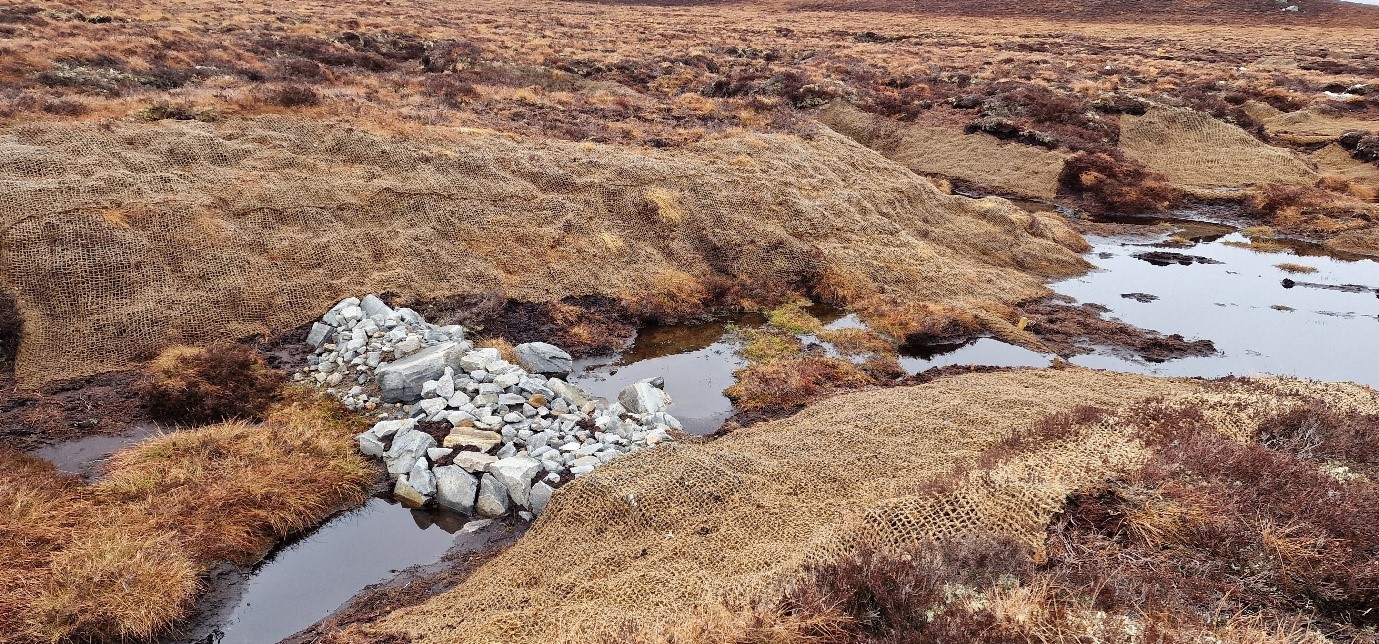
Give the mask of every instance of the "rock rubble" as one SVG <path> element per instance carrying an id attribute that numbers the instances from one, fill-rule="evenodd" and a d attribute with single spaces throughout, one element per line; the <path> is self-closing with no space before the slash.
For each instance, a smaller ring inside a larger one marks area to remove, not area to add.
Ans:
<path id="1" fill-rule="evenodd" d="M 392 480 L 394 497 L 414 507 L 432 504 L 470 515 L 497 517 L 515 511 L 526 518 L 543 511 L 558 486 L 622 455 L 672 440 L 681 424 L 665 410 L 672 403 L 659 378 L 637 383 L 623 390 L 613 404 L 596 399 L 564 380 L 574 365 L 568 353 L 548 343 L 525 343 L 514 348 L 520 364 L 506 362 L 495 348 L 475 348 L 460 326 L 434 326 L 410 308 L 393 309 L 376 296 L 344 299 L 313 324 L 306 341 L 315 349 L 296 379 L 320 386 L 351 409 L 377 413 L 378 423 L 357 437 L 360 452 L 383 459 Z"/>

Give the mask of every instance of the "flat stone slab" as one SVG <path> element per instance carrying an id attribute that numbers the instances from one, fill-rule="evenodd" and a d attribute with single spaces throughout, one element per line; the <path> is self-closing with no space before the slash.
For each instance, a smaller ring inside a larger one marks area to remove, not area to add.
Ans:
<path id="1" fill-rule="evenodd" d="M 442 446 L 453 448 L 472 447 L 481 452 L 487 452 L 502 443 L 502 437 L 500 433 L 466 427 L 453 428 L 444 440 Z"/>

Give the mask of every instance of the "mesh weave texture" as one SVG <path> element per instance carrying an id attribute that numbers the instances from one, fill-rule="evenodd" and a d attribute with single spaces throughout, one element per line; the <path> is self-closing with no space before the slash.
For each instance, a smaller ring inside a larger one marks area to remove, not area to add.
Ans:
<path id="1" fill-rule="evenodd" d="M 665 151 L 561 142 L 534 142 L 490 132 L 450 129 L 429 137 L 389 138 L 338 124 L 270 116 L 213 124 L 186 122 L 18 126 L 0 135 L 0 280 L 15 291 L 26 320 L 17 373 L 25 385 L 125 368 L 169 344 L 269 334 L 305 324 L 343 296 L 386 291 L 429 297 L 486 291 L 529 302 L 603 293 L 625 301 L 696 300 L 710 276 L 759 285 L 808 283 L 824 274 L 840 275 L 852 297 L 888 297 L 967 306 L 975 302 L 1007 303 L 1047 293 L 1040 276 L 1081 273 L 1087 265 L 1071 248 L 1083 242 L 1056 218 L 1030 215 L 1002 200 L 954 197 L 849 139 L 825 129 L 814 141 L 786 135 L 747 135 Z"/>
<path id="2" fill-rule="evenodd" d="M 753 426 L 705 444 L 676 444 L 617 459 L 558 491 L 547 510 L 520 542 L 479 569 L 461 585 L 419 606 L 395 612 L 374 628 L 381 632 L 405 633 L 419 642 L 526 642 L 581 641 L 616 632 L 625 619 L 649 634 L 710 607 L 769 600 L 798 579 L 803 566 L 856 546 L 910 543 L 983 528 L 1041 545 L 1046 525 L 1071 491 L 1098 484 L 1143 460 L 1148 453 L 1126 411 L 1143 402 L 1198 408 L 1222 433 L 1242 439 L 1255 435 L 1262 420 L 1311 396 L 1341 411 L 1379 412 L 1379 395 L 1364 386 L 1271 379 L 1214 382 L 1147 377 L 1070 368 L 1012 371 L 951 377 L 920 386 L 845 394 L 815 403 L 794 417 Z M 1006 437 L 1080 405 L 1103 407 L 1112 414 L 1077 426 L 1067 434 L 987 468 L 979 465 L 978 454 Z M 936 491 L 931 482 L 961 469 L 956 485 Z"/>

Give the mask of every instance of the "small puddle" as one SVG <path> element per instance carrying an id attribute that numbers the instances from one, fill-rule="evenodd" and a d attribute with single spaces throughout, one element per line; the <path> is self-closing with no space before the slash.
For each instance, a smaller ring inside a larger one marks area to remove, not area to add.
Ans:
<path id="1" fill-rule="evenodd" d="M 88 482 L 97 478 L 108 457 L 115 452 L 135 444 L 142 440 L 161 432 L 163 428 L 153 424 L 135 425 L 130 431 L 115 435 L 94 435 L 43 447 L 32 451 L 31 454 L 49 461 L 61 472 L 78 475 Z"/>
<path id="2" fill-rule="evenodd" d="M 747 365 L 736 353 L 736 344 L 727 337 L 733 327 L 758 327 L 766 322 L 761 315 L 748 315 L 735 318 L 691 325 L 645 327 L 639 331 L 633 344 L 620 354 L 576 360 L 570 382 L 593 395 L 614 402 L 622 389 L 644 379 L 663 376 L 666 390 L 674 402 L 668 411 L 680 421 L 687 433 L 702 435 L 716 431 L 733 413 L 732 404 L 722 391 L 735 383 L 734 371 Z"/>
<path id="3" fill-rule="evenodd" d="M 237 570 L 220 571 L 213 590 L 200 604 L 181 634 L 164 639 L 163 643 L 252 644 L 278 641 L 308 627 L 327 616 L 367 586 L 383 581 L 409 567 L 436 562 L 453 547 L 480 549 L 493 538 L 506 532 L 506 526 L 496 522 L 474 533 L 460 532 L 469 518 L 445 511 L 429 512 L 411 510 L 391 500 L 375 497 L 359 508 L 339 514 L 305 536 L 276 550 L 246 574 Z"/>

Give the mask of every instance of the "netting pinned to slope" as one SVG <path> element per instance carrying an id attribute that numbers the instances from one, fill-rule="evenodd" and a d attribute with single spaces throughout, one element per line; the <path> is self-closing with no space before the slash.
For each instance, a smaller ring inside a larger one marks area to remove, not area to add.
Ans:
<path id="1" fill-rule="evenodd" d="M 1056 218 L 1029 215 L 1003 201 L 944 196 L 925 180 L 830 131 L 811 141 L 784 135 L 742 136 L 666 151 L 561 142 L 531 142 L 494 133 L 444 131 L 445 138 L 390 139 L 345 126 L 273 116 L 214 124 L 173 121 L 111 125 L 27 124 L 0 134 L 0 279 L 16 291 L 27 325 L 17 369 L 22 382 L 28 385 L 123 368 L 171 343 L 273 333 L 301 325 L 347 294 L 391 291 L 428 297 L 488 291 L 531 302 L 594 294 L 667 305 L 704 296 L 702 284 L 712 276 L 760 285 L 807 284 L 827 271 L 850 276 L 852 293 L 966 306 L 984 302 L 1008 303 L 1045 293 L 1041 276 L 1074 274 L 1087 266 L 1074 250 L 1081 240 Z"/>
<path id="2" fill-rule="evenodd" d="M 1119 146 L 1129 157 L 1166 176 L 1173 185 L 1189 189 L 1235 188 L 1268 183 L 1313 185 L 1319 176 L 1290 150 L 1265 144 L 1240 128 L 1196 111 L 1155 106 L 1141 116 L 1122 115 Z"/>
<path id="3" fill-rule="evenodd" d="M 1263 419 L 1314 398 L 1364 413 L 1379 413 L 1379 394 L 1363 386 L 1271 379 L 1216 382 L 1157 378 L 1071 368 L 1012 371 L 951 377 L 920 386 L 842 395 L 814 404 L 792 418 L 756 425 L 705 444 L 678 444 L 615 460 L 561 490 L 524 539 L 473 573 L 463 584 L 421 605 L 391 614 L 371 634 L 404 633 L 417 642 L 577 642 L 617 633 L 627 619 L 642 633 L 655 633 L 704 609 L 772 600 L 797 579 L 806 566 L 854 547 L 908 544 L 980 530 L 1006 534 L 1041 549 L 1046 526 L 1071 492 L 1095 485 L 1144 461 L 1149 452 L 1140 440 L 1141 405 L 1194 407 L 1217 429 L 1239 438 L 1251 438 Z M 1068 431 L 986 466 L 979 454 L 1011 435 L 1086 404 L 1108 412 L 1073 422 Z"/>

